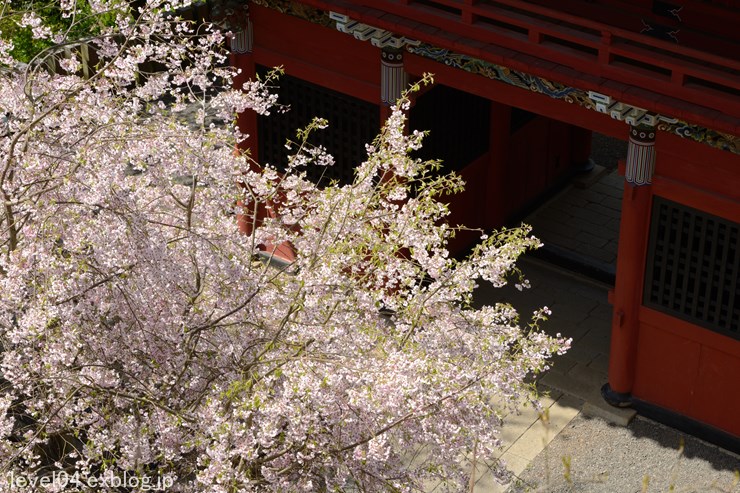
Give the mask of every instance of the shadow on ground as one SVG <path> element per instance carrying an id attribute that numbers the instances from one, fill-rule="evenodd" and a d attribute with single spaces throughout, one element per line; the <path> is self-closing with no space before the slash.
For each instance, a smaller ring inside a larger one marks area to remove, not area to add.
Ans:
<path id="1" fill-rule="evenodd" d="M 517 493 L 526 491 L 607 493 L 616 492 L 664 491 L 739 491 L 734 472 L 740 468 L 740 457 L 724 450 L 639 416 L 627 428 L 611 425 L 598 418 L 589 418 L 581 414 L 573 420 L 530 464 L 520 476 L 519 484 L 512 486 L 508 491 Z M 566 477 L 566 462 L 570 465 L 570 483 Z M 685 446 L 683 453 L 678 452 L 682 439 Z"/>

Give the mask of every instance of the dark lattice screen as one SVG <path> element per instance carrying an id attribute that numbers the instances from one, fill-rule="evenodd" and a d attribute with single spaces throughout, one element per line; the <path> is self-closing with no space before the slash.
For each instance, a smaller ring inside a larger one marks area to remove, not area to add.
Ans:
<path id="1" fill-rule="evenodd" d="M 677 203 L 658 197 L 654 199 L 644 294 L 644 304 L 740 340 L 740 224 L 687 207 Z"/>
<path id="2" fill-rule="evenodd" d="M 410 113 L 410 129 L 430 132 L 417 156 L 423 159 L 442 159 L 445 171 L 460 170 L 488 151 L 490 134 L 490 102 L 483 98 L 439 84 L 419 98 Z"/>
<path id="3" fill-rule="evenodd" d="M 287 151 L 284 145 L 288 139 L 296 141 L 296 129 L 305 127 L 315 117 L 321 117 L 328 120 L 330 127 L 316 132 L 309 140 L 312 144 L 325 146 L 335 158 L 336 162 L 332 167 L 311 166 L 306 170 L 309 178 L 316 183 L 328 184 L 330 179 L 334 179 L 344 184 L 352 181 L 354 167 L 366 159 L 365 144 L 370 143 L 379 131 L 379 110 L 378 106 L 322 87 L 290 76 L 282 76 L 279 81 L 279 103 L 291 106 L 290 110 L 282 115 L 275 112 L 266 117 L 260 116 L 258 120 L 259 150 L 260 161 L 269 163 L 283 170 L 287 164 Z M 265 73 L 265 69 L 260 67 L 259 72 Z"/>

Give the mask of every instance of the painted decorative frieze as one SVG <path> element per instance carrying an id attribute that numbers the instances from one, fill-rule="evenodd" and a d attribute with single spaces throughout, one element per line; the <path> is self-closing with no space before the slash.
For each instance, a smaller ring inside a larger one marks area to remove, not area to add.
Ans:
<path id="1" fill-rule="evenodd" d="M 355 21 L 345 15 L 334 12 L 330 12 L 329 17 L 336 22 L 336 29 L 340 31 L 351 35 L 357 39 L 363 41 L 370 41 L 375 46 L 381 48 L 399 49 L 408 46 L 419 46 L 420 41 L 401 36 L 396 36 L 392 33 L 372 26 Z"/>
<path id="2" fill-rule="evenodd" d="M 426 44 L 420 44 L 416 46 L 411 46 L 407 48 L 410 53 L 429 58 L 449 66 L 524 89 L 543 94 L 556 99 L 563 99 L 571 103 L 575 103 L 595 110 L 594 104 L 584 91 L 526 73 L 512 70 L 506 67 L 465 55 L 454 53 L 447 49 L 439 48 Z"/>
<path id="3" fill-rule="evenodd" d="M 329 12 L 313 8 L 294 0 L 251 0 L 251 3 L 272 9 L 281 13 L 297 17 L 322 26 L 335 28 L 335 21 L 329 17 Z"/>
<path id="4" fill-rule="evenodd" d="M 614 99 L 607 95 L 568 86 L 561 83 L 506 67 L 407 38 L 389 32 L 354 20 L 342 14 L 314 9 L 293 0 L 252 0 L 254 3 L 325 26 L 333 27 L 358 39 L 368 41 L 381 48 L 402 48 L 411 53 L 475 74 L 557 99 L 561 99 L 597 112 L 603 113 L 633 126 L 652 125 L 658 130 L 668 132 L 719 149 L 740 155 L 740 137 L 720 132 L 704 127 L 686 122 L 670 116 L 652 113 L 646 110 Z"/>
<path id="5" fill-rule="evenodd" d="M 655 125 L 658 130 L 669 132 L 684 138 L 705 144 L 718 149 L 740 154 L 740 138 L 701 126 L 692 124 L 666 115 L 651 113 L 644 109 L 615 100 L 609 96 L 572 87 L 540 77 L 465 55 L 452 52 L 447 49 L 439 48 L 426 44 L 406 48 L 410 52 L 462 70 L 557 99 L 561 99 L 610 116 L 631 125 Z"/>

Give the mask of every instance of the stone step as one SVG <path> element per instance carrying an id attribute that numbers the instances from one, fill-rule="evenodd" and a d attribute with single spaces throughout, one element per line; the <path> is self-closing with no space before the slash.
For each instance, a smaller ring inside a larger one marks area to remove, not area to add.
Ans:
<path id="1" fill-rule="evenodd" d="M 554 371 L 549 372 L 539 379 L 538 383 L 547 387 L 578 398 L 585 402 L 582 411 L 587 415 L 601 418 L 614 424 L 626 427 L 636 414 L 635 410 L 627 408 L 619 408 L 611 406 L 604 401 L 601 395 L 601 388 L 607 381 L 607 376 L 603 372 L 579 363 L 575 365 L 566 373 L 561 373 Z"/>
<path id="2" fill-rule="evenodd" d="M 594 163 L 593 166 L 589 171 L 581 172 L 574 176 L 572 182 L 575 187 L 582 189 L 588 188 L 599 181 L 604 176 L 610 171 L 603 166 Z M 590 162 L 594 162 L 591 159 Z"/>

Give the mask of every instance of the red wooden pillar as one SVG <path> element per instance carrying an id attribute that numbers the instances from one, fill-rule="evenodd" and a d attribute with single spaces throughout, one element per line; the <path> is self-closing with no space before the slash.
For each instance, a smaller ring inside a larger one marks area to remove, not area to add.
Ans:
<path id="1" fill-rule="evenodd" d="M 589 171 L 594 168 L 594 163 L 590 156 L 591 156 L 592 131 L 581 127 L 573 126 L 571 128 L 572 163 L 575 168 L 580 171 Z"/>
<path id="2" fill-rule="evenodd" d="M 612 325 L 609 370 L 609 383 L 602 388 L 602 394 L 609 404 L 622 407 L 630 405 L 633 385 L 635 377 L 635 367 L 639 330 L 638 310 L 642 302 L 642 292 L 645 256 L 650 219 L 652 191 L 650 186 L 655 166 L 655 130 L 652 126 L 631 127 L 625 173 L 625 185 L 623 193 L 615 288 L 612 302 L 614 307 Z"/>
<path id="3" fill-rule="evenodd" d="M 243 20 L 243 26 L 234 26 L 239 30 L 234 33 L 230 40 L 230 63 L 240 71 L 233 80 L 233 88 L 241 90 L 246 82 L 256 77 L 256 69 L 253 54 L 253 26 L 247 7 L 247 14 Z M 257 114 L 252 110 L 247 110 L 237 115 L 236 124 L 240 131 L 249 136 L 246 140 L 237 143 L 236 153 L 248 153 L 254 163 L 258 163 Z M 237 214 L 237 223 L 239 231 L 245 234 L 251 234 L 254 220 L 264 217 L 264 210 L 257 211 L 258 218 L 255 218 L 255 210 L 249 206 L 244 214 Z M 241 207 L 245 205 L 240 201 L 237 205 Z"/>
<path id="4" fill-rule="evenodd" d="M 247 15 L 241 31 L 235 33 L 230 40 L 230 47 L 231 51 L 230 58 L 231 65 L 242 71 L 235 78 L 233 83 L 234 88 L 241 89 L 246 81 L 256 78 L 256 69 L 253 54 L 253 27 L 251 17 Z M 251 158 L 258 161 L 257 128 L 257 114 L 250 109 L 237 115 L 237 125 L 241 132 L 250 135 L 248 139 L 237 144 L 238 149 L 242 151 L 249 149 Z"/>
<path id="5" fill-rule="evenodd" d="M 490 105 L 490 143 L 489 147 L 490 161 L 487 172 L 486 196 L 485 201 L 486 207 L 485 228 L 497 228 L 503 225 L 511 211 L 507 209 L 507 165 L 511 128 L 511 106 L 491 100 Z"/>
<path id="6" fill-rule="evenodd" d="M 244 28 L 231 38 L 231 64 L 242 71 L 235 78 L 233 82 L 235 88 L 241 89 L 246 81 L 256 78 L 256 68 L 253 53 L 253 26 L 250 16 L 246 15 Z M 248 152 L 251 159 L 251 166 L 255 168 L 259 167 L 259 154 L 257 113 L 251 109 L 237 115 L 237 125 L 242 133 L 250 136 L 237 144 L 237 152 Z M 252 234 L 254 222 L 258 223 L 266 217 L 275 215 L 274 204 L 252 204 L 246 208 L 245 214 L 237 214 L 237 224 L 240 231 L 246 234 Z M 268 241 L 259 246 L 271 259 L 281 262 L 291 262 L 295 260 L 295 253 L 293 247 L 288 243 L 274 244 Z"/>

